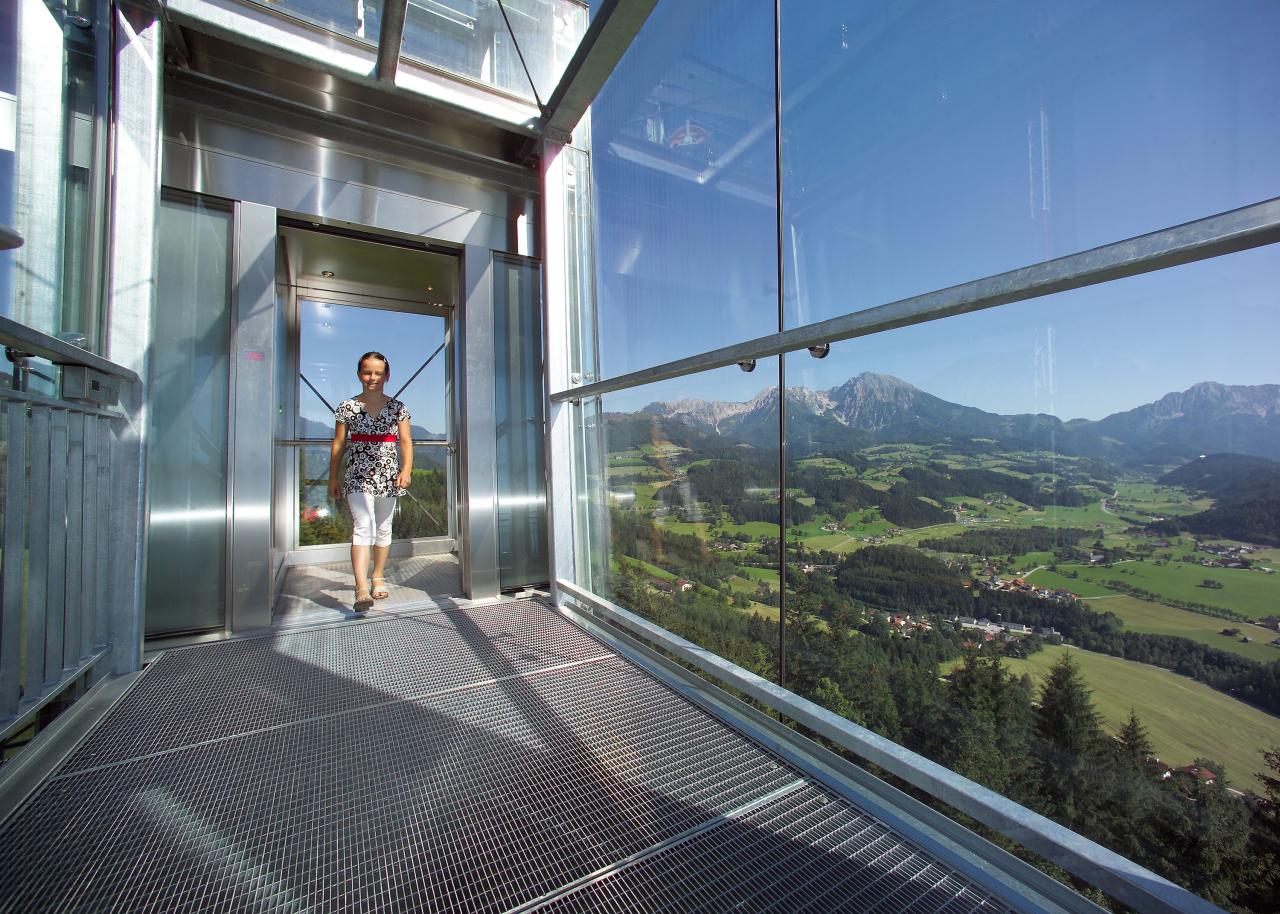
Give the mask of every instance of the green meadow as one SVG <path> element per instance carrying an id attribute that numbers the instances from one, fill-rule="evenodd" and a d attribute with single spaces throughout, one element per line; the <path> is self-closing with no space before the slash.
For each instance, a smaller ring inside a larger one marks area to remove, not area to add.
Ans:
<path id="1" fill-rule="evenodd" d="M 1049 646 L 1025 660 L 1006 659 L 1006 666 L 1017 675 L 1027 672 L 1039 684 L 1062 652 L 1070 650 L 1093 693 L 1093 700 L 1108 732 L 1115 733 L 1126 720 L 1132 706 L 1147 729 L 1158 758 L 1174 767 L 1190 763 L 1197 757 L 1211 758 L 1226 766 L 1228 781 L 1238 789 L 1259 791 L 1260 785 L 1252 775 L 1265 769 L 1260 752 L 1280 744 L 1280 719 L 1188 678 L 1157 668 L 1065 646 Z"/>

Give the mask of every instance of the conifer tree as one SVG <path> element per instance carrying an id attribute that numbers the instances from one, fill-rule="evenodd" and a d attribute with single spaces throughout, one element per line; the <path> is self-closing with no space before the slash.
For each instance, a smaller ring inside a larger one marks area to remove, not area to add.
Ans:
<path id="1" fill-rule="evenodd" d="M 1131 707 L 1129 718 L 1117 733 L 1118 744 L 1117 751 L 1122 762 L 1133 768 L 1141 769 L 1148 758 L 1154 755 L 1148 732 L 1137 716 L 1135 709 Z"/>

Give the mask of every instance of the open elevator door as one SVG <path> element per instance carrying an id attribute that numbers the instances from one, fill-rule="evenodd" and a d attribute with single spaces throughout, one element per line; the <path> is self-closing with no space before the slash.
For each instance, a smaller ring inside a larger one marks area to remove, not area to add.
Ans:
<path id="1" fill-rule="evenodd" d="M 453 317 L 459 289 L 460 259 L 450 253 L 286 226 L 281 229 L 277 334 L 285 357 L 279 364 L 280 408 L 276 417 L 273 545 L 278 577 L 290 566 L 348 562 L 352 522 L 344 504 L 328 496 L 330 443 L 334 433 L 334 411 L 340 402 L 361 392 L 355 372 L 362 353 L 375 350 L 386 356 L 392 370 L 385 390 L 410 408 L 414 450 L 413 482 L 398 503 L 393 526 L 392 560 L 456 551 L 456 445 L 453 410 Z"/>

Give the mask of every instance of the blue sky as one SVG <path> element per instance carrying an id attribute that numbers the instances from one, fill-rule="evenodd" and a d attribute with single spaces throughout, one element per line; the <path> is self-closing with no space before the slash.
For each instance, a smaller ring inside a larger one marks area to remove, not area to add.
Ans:
<path id="1" fill-rule="evenodd" d="M 1064 255 L 1280 195 L 1280 4 L 1264 2 L 988 3 L 966 2 L 783 4 L 783 209 L 786 226 L 786 326 L 795 326 Z M 605 377 L 775 331 L 777 316 L 772 110 L 772 3 L 721 4 L 703 19 L 677 5 L 661 4 L 593 109 L 593 164 L 597 186 L 600 335 Z M 894 374 L 943 398 L 997 412 L 1051 411 L 1064 418 L 1100 418 L 1208 379 L 1233 384 L 1280 383 L 1280 251 L 1263 249 L 842 344 L 822 363 L 802 355 L 788 359 L 788 382 L 825 389 L 865 370 Z M 777 379 L 763 367 L 751 376 L 731 369 L 610 397 L 612 409 L 687 396 L 743 400 Z M 703 141 L 686 147 L 672 138 L 691 125 Z M 761 140 L 742 143 L 755 127 Z"/>
<path id="2" fill-rule="evenodd" d="M 438 317 L 302 300 L 300 306 L 302 372 L 335 408 L 341 400 L 360 394 L 362 388 L 356 376 L 356 361 L 366 351 L 381 351 L 391 363 L 391 377 L 385 392 L 394 394 L 443 341 L 444 321 Z M 411 412 L 412 424 L 436 433 L 445 431 L 444 353 L 440 354 L 400 396 Z M 311 390 L 299 383 L 301 415 L 332 427 L 333 417 Z"/>

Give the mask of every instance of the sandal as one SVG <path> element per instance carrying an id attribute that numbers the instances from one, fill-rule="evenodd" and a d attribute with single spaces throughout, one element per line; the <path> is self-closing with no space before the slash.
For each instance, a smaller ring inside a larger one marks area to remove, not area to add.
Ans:
<path id="1" fill-rule="evenodd" d="M 367 589 L 356 591 L 355 598 L 353 605 L 353 612 L 357 614 L 363 614 L 373 607 L 373 599 Z"/>
<path id="2" fill-rule="evenodd" d="M 373 584 L 371 592 L 371 597 L 375 600 L 381 600 L 389 597 L 390 593 L 386 583 L 386 579 L 382 577 L 372 577 Z"/>

